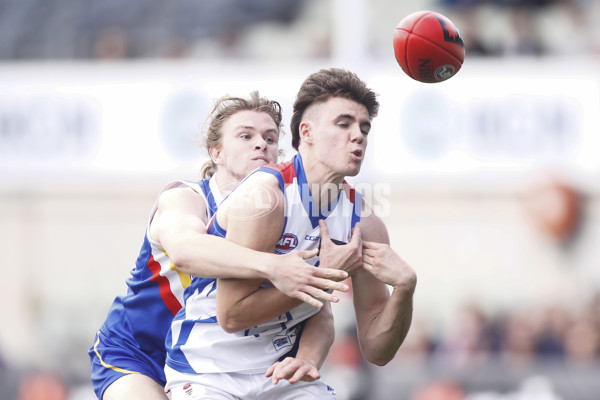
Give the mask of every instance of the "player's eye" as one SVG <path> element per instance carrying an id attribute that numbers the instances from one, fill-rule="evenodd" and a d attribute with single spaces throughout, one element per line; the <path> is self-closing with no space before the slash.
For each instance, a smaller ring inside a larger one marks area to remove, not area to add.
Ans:
<path id="1" fill-rule="evenodd" d="M 249 134 L 245 133 L 244 133 L 240 135 L 240 138 L 245 139 L 249 139 L 252 137 Z"/>
<path id="2" fill-rule="evenodd" d="M 367 136 L 370 132 L 371 128 L 371 125 L 366 123 L 362 123 L 364 124 L 360 124 L 360 128 L 363 135 Z"/>

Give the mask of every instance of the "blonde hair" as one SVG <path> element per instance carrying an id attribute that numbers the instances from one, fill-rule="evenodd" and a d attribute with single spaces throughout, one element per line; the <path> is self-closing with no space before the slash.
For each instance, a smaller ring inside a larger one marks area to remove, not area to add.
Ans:
<path id="1" fill-rule="evenodd" d="M 248 99 L 244 98 L 227 96 L 222 97 L 216 100 L 213 108 L 207 117 L 206 121 L 209 121 L 204 140 L 204 145 L 210 156 L 210 149 L 214 147 L 220 147 L 222 142 L 223 136 L 222 130 L 223 126 L 229 117 L 240 111 L 254 111 L 267 113 L 273 119 L 280 135 L 282 131 L 282 113 L 280 104 L 276 101 L 267 99 L 266 97 L 260 97 L 258 91 L 252 91 Z M 217 167 L 211 159 L 204 163 L 201 169 L 201 175 L 202 179 L 208 178 L 213 176 Z"/>

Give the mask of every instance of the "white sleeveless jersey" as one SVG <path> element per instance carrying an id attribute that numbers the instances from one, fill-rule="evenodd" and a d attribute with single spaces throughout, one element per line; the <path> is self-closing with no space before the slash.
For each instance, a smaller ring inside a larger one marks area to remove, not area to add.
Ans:
<path id="1" fill-rule="evenodd" d="M 218 324 L 216 318 L 216 279 L 193 278 L 192 284 L 186 289 L 185 306 L 174 319 L 167 341 L 167 389 L 193 380 L 192 373 L 264 373 L 271 364 L 288 356 L 294 356 L 298 346 L 304 322 L 320 310 L 305 303 L 278 317 L 247 330 L 228 334 Z M 308 250 L 317 248 L 320 244 L 319 219 L 325 219 L 332 239 L 337 242 L 347 243 L 353 226 L 359 219 L 361 204 L 361 196 L 345 183 L 336 200 L 326 210 L 316 210 L 313 206 L 310 190 L 307 186 L 301 159 L 299 153 L 289 162 L 260 168 L 253 173 L 270 173 L 277 177 L 285 196 L 286 206 L 286 219 L 283 232 L 274 251 L 280 255 L 295 250 Z M 213 219 L 208 233 L 224 236 L 226 232 Z M 318 267 L 318 256 L 307 261 Z M 266 280 L 263 286 L 273 286 Z"/>

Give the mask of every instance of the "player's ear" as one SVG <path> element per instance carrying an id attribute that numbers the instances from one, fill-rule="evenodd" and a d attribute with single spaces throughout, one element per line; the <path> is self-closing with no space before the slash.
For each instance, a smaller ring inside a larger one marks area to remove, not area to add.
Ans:
<path id="1" fill-rule="evenodd" d="M 302 142 L 312 143 L 313 137 L 313 129 L 311 123 L 308 121 L 302 121 L 299 126 L 299 135 Z"/>
<path id="2" fill-rule="evenodd" d="M 221 149 L 216 147 L 210 147 L 209 151 L 209 155 L 213 162 L 213 163 L 217 164 L 217 161 L 220 161 L 221 153 Z"/>

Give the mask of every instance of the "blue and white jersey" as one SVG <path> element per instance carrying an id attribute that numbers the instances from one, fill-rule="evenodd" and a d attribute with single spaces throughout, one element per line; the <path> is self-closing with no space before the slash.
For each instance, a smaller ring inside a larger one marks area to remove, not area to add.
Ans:
<path id="1" fill-rule="evenodd" d="M 216 279 L 193 278 L 192 284 L 185 291 L 185 305 L 174 318 L 170 333 L 167 337 L 167 389 L 190 380 L 189 374 L 200 373 L 227 373 L 232 372 L 248 374 L 264 372 L 275 362 L 295 353 L 302 332 L 303 322 L 320 310 L 304 303 L 277 317 L 247 330 L 228 334 L 218 324 L 216 317 Z M 316 248 L 320 245 L 319 219 L 325 219 L 331 238 L 339 242 L 347 243 L 353 227 L 360 219 L 361 196 L 345 183 L 334 201 L 324 209 L 318 210 L 314 207 L 310 191 L 307 184 L 300 154 L 288 162 L 259 168 L 254 173 L 269 173 L 277 177 L 286 202 L 285 213 L 286 220 L 283 231 L 275 249 L 275 253 L 282 254 L 296 250 L 308 250 Z M 226 233 L 213 217 L 208 233 L 222 236 Z M 318 256 L 307 261 L 318 267 Z M 266 280 L 263 286 L 273 286 Z"/>

